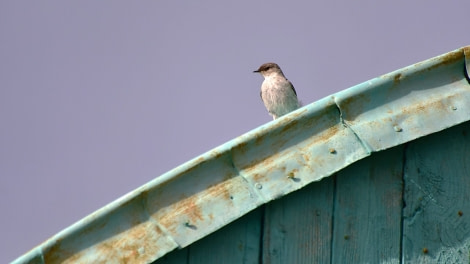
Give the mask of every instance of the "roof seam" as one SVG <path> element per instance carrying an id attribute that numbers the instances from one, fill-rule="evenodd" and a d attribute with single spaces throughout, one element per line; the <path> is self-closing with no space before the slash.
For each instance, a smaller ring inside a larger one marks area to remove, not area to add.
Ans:
<path id="1" fill-rule="evenodd" d="M 343 116 L 343 112 L 340 106 L 337 101 L 337 97 L 333 96 L 332 96 L 336 107 L 339 112 L 340 121 L 343 126 L 351 131 L 359 142 L 360 142 L 361 146 L 366 150 L 369 155 L 372 151 L 371 147 L 364 141 L 348 123 L 344 120 Z"/>
<path id="2" fill-rule="evenodd" d="M 141 193 L 141 201 L 144 213 L 147 220 L 161 230 L 168 240 L 172 242 L 176 247 L 181 248 L 181 244 L 178 243 L 167 229 L 155 219 L 152 216 L 149 211 L 148 204 L 148 200 L 147 191 Z"/>
<path id="3" fill-rule="evenodd" d="M 235 163 L 233 156 L 233 146 L 228 152 L 230 163 L 232 167 L 235 171 L 236 175 L 242 178 L 247 185 L 250 190 L 251 195 L 252 194 L 256 194 L 258 199 L 259 200 L 263 202 L 260 204 L 264 204 L 268 202 L 268 201 L 256 187 L 251 182 L 243 172 Z"/>

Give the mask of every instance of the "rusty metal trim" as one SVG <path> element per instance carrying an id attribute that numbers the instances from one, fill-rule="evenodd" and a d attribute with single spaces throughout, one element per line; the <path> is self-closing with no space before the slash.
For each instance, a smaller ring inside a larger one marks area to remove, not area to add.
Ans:
<path id="1" fill-rule="evenodd" d="M 274 121 L 259 127 L 208 152 L 168 172 L 102 208 L 59 233 L 12 263 L 40 263 L 71 262 L 92 263 L 117 262 L 135 263 L 152 262 L 175 248 L 184 247 L 224 226 L 259 206 L 336 172 L 374 152 L 392 147 L 469 120 L 470 104 L 470 86 L 465 76 L 465 71 L 469 71 L 469 47 L 465 47 L 379 77 L 315 102 Z"/>
<path id="2" fill-rule="evenodd" d="M 441 130 L 468 120 L 470 95 L 469 84 L 465 76 L 465 67 L 464 49 L 462 48 L 384 75 L 341 92 L 334 95 L 342 114 L 343 120 L 366 144 L 373 151 L 380 151 Z"/>
<path id="3" fill-rule="evenodd" d="M 356 137 L 353 131 L 342 123 L 340 113 L 333 97 L 327 97 L 295 112 L 282 119 L 281 122 L 272 122 L 239 139 L 239 143 L 232 148 L 233 162 L 235 166 L 254 189 L 264 203 L 268 202 L 300 188 L 314 181 L 318 181 L 356 161 L 370 155 L 370 151 L 364 147 L 363 143 Z"/>

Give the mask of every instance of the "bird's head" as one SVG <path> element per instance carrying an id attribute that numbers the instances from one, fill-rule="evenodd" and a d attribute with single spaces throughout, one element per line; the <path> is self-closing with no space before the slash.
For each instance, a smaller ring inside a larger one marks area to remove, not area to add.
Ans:
<path id="1" fill-rule="evenodd" d="M 265 63 L 261 65 L 258 69 L 253 72 L 255 73 L 259 73 L 263 76 L 266 77 L 270 76 L 274 74 L 279 74 L 283 75 L 282 71 L 279 66 L 275 63 L 269 62 L 270 63 Z"/>

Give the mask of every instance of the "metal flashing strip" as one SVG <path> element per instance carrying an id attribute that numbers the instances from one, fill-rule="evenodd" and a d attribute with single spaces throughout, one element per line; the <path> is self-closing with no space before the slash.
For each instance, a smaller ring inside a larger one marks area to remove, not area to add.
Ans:
<path id="1" fill-rule="evenodd" d="M 170 171 L 113 202 L 59 233 L 31 251 L 17 259 L 13 263 L 91 263 L 118 262 L 135 263 L 152 262 L 177 247 L 184 247 L 224 226 L 263 204 L 301 188 L 311 182 L 318 181 L 375 152 L 398 145 L 463 122 L 469 120 L 470 85 L 465 76 L 465 66 L 468 72 L 469 46 L 379 77 L 313 103 L 236 138 Z"/>
<path id="2" fill-rule="evenodd" d="M 365 157 L 370 154 L 350 129 L 341 122 L 340 112 L 333 98 L 327 97 L 295 112 L 277 122 L 273 122 L 271 126 L 266 129 L 267 133 L 262 130 L 252 131 L 260 134 L 250 139 L 244 139 L 242 143 L 232 149 L 235 165 L 243 176 L 255 189 L 265 203 L 298 189 L 310 183 L 328 176 L 354 162 Z"/>
<path id="3" fill-rule="evenodd" d="M 444 129 L 468 120 L 470 93 L 469 84 L 465 76 L 465 59 L 463 49 L 454 51 L 379 77 L 341 92 L 334 95 L 342 111 L 345 122 L 371 147 L 372 151 L 380 151 Z"/>

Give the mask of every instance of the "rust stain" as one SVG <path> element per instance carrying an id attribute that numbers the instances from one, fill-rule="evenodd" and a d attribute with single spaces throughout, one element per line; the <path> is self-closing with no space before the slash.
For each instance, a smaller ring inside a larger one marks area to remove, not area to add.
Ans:
<path id="1" fill-rule="evenodd" d="M 316 135 L 315 136 L 315 140 L 310 141 L 310 143 L 306 145 L 306 146 L 301 149 L 306 150 L 313 148 L 311 147 L 317 145 L 324 143 L 325 143 L 333 137 L 338 134 L 339 130 L 339 129 L 338 125 L 335 125 L 326 130 L 323 131 L 323 132 Z M 307 157 L 306 160 L 309 161 L 309 157 Z"/>
<path id="2" fill-rule="evenodd" d="M 100 252 L 96 256 L 101 259 L 106 259 L 106 261 L 114 260 L 118 260 L 123 263 L 128 263 L 136 260 L 138 256 L 138 251 L 134 248 L 130 248 L 129 245 L 126 245 L 127 240 L 122 238 L 120 239 L 113 239 L 109 241 L 102 243 L 96 247 L 96 252 Z M 124 252 L 130 252 L 127 254 L 123 255 Z M 119 259 L 116 258 L 120 255 Z M 97 261 L 96 259 L 93 261 Z"/>
<path id="3" fill-rule="evenodd" d="M 90 254 L 90 251 L 86 250 L 67 259 L 66 263 L 76 263 L 81 260 L 83 256 L 88 252 L 87 260 L 89 261 L 93 260 L 94 263 L 106 263 L 112 260 L 124 263 L 133 263 L 145 261 L 152 256 L 146 255 L 156 251 L 156 241 L 145 241 L 148 234 L 147 225 L 144 223 L 131 229 L 126 232 L 113 237 L 98 244 L 92 250 L 93 254 Z M 151 244 L 155 248 L 149 248 Z M 144 240 L 146 243 L 139 243 Z M 92 259 L 89 257 L 95 257 Z"/>
<path id="4" fill-rule="evenodd" d="M 224 199 L 226 201 L 230 201 L 232 196 L 231 195 L 228 189 L 229 182 L 225 181 L 218 184 L 216 184 L 208 188 L 206 192 L 205 196 L 214 197 L 220 197 Z"/>
<path id="5" fill-rule="evenodd" d="M 340 106 L 341 108 L 347 110 L 343 112 L 343 119 L 350 121 L 352 121 L 360 114 L 364 112 L 364 106 L 371 102 L 370 96 L 366 93 L 362 93 L 357 95 L 346 98 L 340 102 Z M 345 117 L 344 113 L 346 113 L 350 115 L 346 116 Z"/>
<path id="6" fill-rule="evenodd" d="M 265 138 L 265 135 L 262 133 L 256 133 L 255 138 L 255 142 L 253 143 L 257 146 L 262 145 L 263 142 Z"/>
<path id="7" fill-rule="evenodd" d="M 420 71 L 420 72 L 427 71 L 431 71 L 442 66 L 452 64 L 460 60 L 464 60 L 464 52 L 461 50 L 457 50 L 459 51 L 451 52 L 449 53 L 439 57 L 439 62 L 434 65 Z M 423 62 L 420 62 L 413 65 L 415 67 L 420 67 Z"/>
<path id="8" fill-rule="evenodd" d="M 245 154 L 247 149 L 248 149 L 247 147 L 247 143 L 248 142 L 244 141 L 242 142 L 235 147 L 238 151 L 239 150 L 242 155 L 244 155 Z M 257 139 L 258 141 L 258 138 Z"/>
<path id="9" fill-rule="evenodd" d="M 301 156 L 298 156 L 297 154 L 296 158 L 297 162 L 300 167 L 308 169 L 312 174 L 314 171 L 309 163 L 310 157 L 306 154 L 302 153 Z M 303 150 L 300 152 L 304 152 Z"/>
<path id="10" fill-rule="evenodd" d="M 403 78 L 401 73 L 399 73 L 395 75 L 393 79 L 394 79 L 394 83 L 395 85 L 399 84 L 402 79 Z"/>
<path id="11" fill-rule="evenodd" d="M 305 161 L 308 162 L 310 161 L 310 156 L 306 154 L 302 154 Z"/>
<path id="12" fill-rule="evenodd" d="M 299 122 L 296 120 L 294 120 L 284 126 L 281 131 L 281 133 L 285 133 L 293 128 L 295 128 L 298 124 Z"/>
<path id="13" fill-rule="evenodd" d="M 193 196 L 183 201 L 177 206 L 179 207 L 177 211 L 179 211 L 183 214 L 188 216 L 190 222 L 192 223 L 205 220 L 204 219 L 202 209 L 198 204 L 197 201 L 198 196 Z"/>
<path id="14" fill-rule="evenodd" d="M 280 159 L 280 156 L 288 155 L 282 152 L 278 152 L 266 159 L 247 169 L 246 173 L 250 175 L 250 178 L 252 178 L 254 182 L 265 182 L 272 173 L 276 171 L 282 171 L 284 174 L 286 171 L 286 167 L 284 166 L 278 166 L 277 162 L 276 161 Z M 252 170 L 259 169 L 257 168 L 262 168 L 262 173 L 253 173 Z M 289 159 L 291 158 L 287 158 L 285 159 Z"/>
<path id="15" fill-rule="evenodd" d="M 118 250 L 121 252 L 127 252 L 128 254 L 124 256 L 124 260 L 134 260 L 135 261 L 144 259 L 150 257 L 146 254 L 151 254 L 156 251 L 157 240 L 153 239 L 147 239 L 151 236 L 148 236 L 150 225 L 143 223 L 131 229 L 130 232 L 126 232 L 126 236 L 119 236 L 112 240 L 114 250 Z M 129 263 L 128 261 L 125 263 Z"/>
<path id="16" fill-rule="evenodd" d="M 439 112 L 446 112 L 447 107 L 445 106 L 443 102 L 439 99 L 430 100 L 428 99 L 429 100 L 420 103 L 416 103 L 411 105 L 410 107 L 406 107 L 401 110 L 402 113 L 406 115 L 413 115 L 419 112 L 421 114 L 427 114 L 431 111 L 435 110 L 439 110 Z"/>
<path id="17" fill-rule="evenodd" d="M 437 64 L 429 68 L 429 70 L 431 70 L 435 68 L 437 68 L 443 65 L 447 65 L 452 64 L 460 60 L 464 59 L 464 54 L 460 49 L 459 51 L 453 52 L 446 54 L 440 58 L 440 63 Z"/>
<path id="18" fill-rule="evenodd" d="M 228 187 L 228 183 L 225 181 L 211 186 L 202 192 L 187 198 L 181 200 L 170 209 L 168 214 L 162 215 L 160 220 L 163 225 L 169 228 L 170 232 L 175 233 L 178 226 L 174 221 L 175 216 L 179 217 L 186 216 L 183 218 L 187 219 L 187 224 L 196 228 L 198 227 L 198 223 L 206 221 L 209 219 L 213 219 L 214 217 L 211 213 L 205 214 L 202 207 L 206 204 L 202 204 L 198 201 L 205 200 L 223 200 L 229 203 L 232 202 L 233 198 L 229 191 Z"/>
<path id="19" fill-rule="evenodd" d="M 214 158 L 218 159 L 227 154 L 225 152 L 213 151 L 212 150 L 211 154 Z"/>
<path id="20" fill-rule="evenodd" d="M 323 161 L 322 156 L 315 156 L 314 158 L 314 162 L 313 162 L 315 165 L 319 167 L 323 167 L 324 165 L 324 159 Z"/>
<path id="21" fill-rule="evenodd" d="M 60 262 L 67 260 L 67 262 L 72 262 L 81 258 L 81 252 L 76 252 L 79 250 L 74 247 L 69 245 L 71 243 L 67 242 L 64 246 L 62 240 L 57 240 L 54 244 L 48 251 L 44 253 L 44 259 L 51 263 Z M 95 218 L 93 222 L 74 234 L 89 242 L 88 242 L 87 246 L 94 246 L 96 242 L 94 240 L 97 233 L 100 234 L 104 232 L 120 232 L 123 230 L 117 230 L 113 228 L 109 231 L 101 231 L 106 228 L 109 222 L 105 217 L 95 214 L 93 217 Z M 141 197 L 139 196 L 125 202 L 119 207 L 110 212 L 110 216 L 115 215 L 119 216 L 123 215 L 125 219 L 123 221 L 132 226 L 135 226 L 142 223 L 141 214 L 130 214 L 129 211 L 133 211 L 133 207 L 141 207 Z"/>
<path id="22" fill-rule="evenodd" d="M 263 178 L 261 174 L 257 173 L 256 173 L 254 174 L 253 175 L 253 179 L 255 182 L 259 181 L 259 179 Z"/>
<path id="23" fill-rule="evenodd" d="M 337 134 L 339 129 L 338 130 L 338 126 L 333 126 L 326 130 L 322 133 L 320 135 L 318 139 L 319 141 L 324 142 L 328 141 L 329 139 Z M 317 141 L 316 139 L 315 141 Z"/>
<path id="24" fill-rule="evenodd" d="M 276 153 L 277 154 L 267 159 L 260 164 L 264 169 L 265 173 L 261 175 L 260 173 L 261 178 L 260 176 L 258 180 L 259 181 L 265 178 L 269 175 L 273 173 L 273 171 L 275 171 L 279 169 L 285 171 L 285 167 L 278 168 L 277 165 L 276 160 L 279 155 Z"/>
<path id="25" fill-rule="evenodd" d="M 254 161 L 251 166 L 244 169 L 247 174 L 251 174 L 253 170 L 257 169 L 261 167 L 272 167 L 277 156 L 277 153 L 274 153 L 274 155 L 268 157 L 263 160 L 259 161 Z M 255 173 L 253 177 L 255 180 L 262 177 L 259 173 Z"/>
<path id="26" fill-rule="evenodd" d="M 261 146 L 258 151 L 258 155 L 253 157 L 248 164 L 244 164 L 242 168 L 245 172 L 249 173 L 257 168 L 262 164 L 267 165 L 272 162 L 272 158 L 282 151 L 285 145 L 289 142 L 289 138 L 280 137 L 275 141 L 274 141 L 268 146 Z M 255 145 L 261 145 L 265 138 L 263 135 L 263 137 L 259 137 L 255 139 Z M 241 149 L 246 146 L 237 146 L 238 149 L 242 150 L 240 154 L 243 155 L 246 150 Z"/>
<path id="27" fill-rule="evenodd" d="M 187 220 L 190 225 L 195 225 L 193 224 L 204 220 L 203 215 L 202 209 L 197 202 L 199 195 L 195 195 L 180 201 L 167 209 L 167 213 L 157 216 L 158 220 L 161 224 L 167 228 L 170 233 L 178 233 L 177 230 L 179 228 L 179 224 L 183 223 L 175 223 L 175 217 L 181 218 L 182 216 L 186 216 L 188 220 Z"/>
<path id="28" fill-rule="evenodd" d="M 62 247 L 62 240 L 57 240 L 51 248 L 45 252 L 44 253 L 44 262 L 47 263 L 59 263 L 63 261 L 65 259 L 73 255 L 74 253 L 75 252 L 65 251 Z"/>
<path id="29" fill-rule="evenodd" d="M 337 124 L 339 121 L 336 105 L 332 104 L 324 111 L 324 114 L 319 114 L 311 116 L 305 120 L 300 121 L 292 119 L 283 126 L 279 126 L 273 130 L 271 135 L 264 135 L 254 138 L 254 146 L 260 146 L 257 156 L 252 159 L 249 164 L 244 164 L 242 170 L 248 174 L 251 174 L 258 169 L 262 167 L 268 167 L 273 166 L 273 164 L 280 156 L 285 155 L 286 151 L 288 152 L 290 148 L 306 140 L 316 134 L 321 134 L 321 132 L 314 131 L 319 123 L 331 123 L 331 125 Z M 312 130 L 310 136 L 300 132 Z M 289 137 L 283 136 L 290 133 L 292 136 Z"/>

